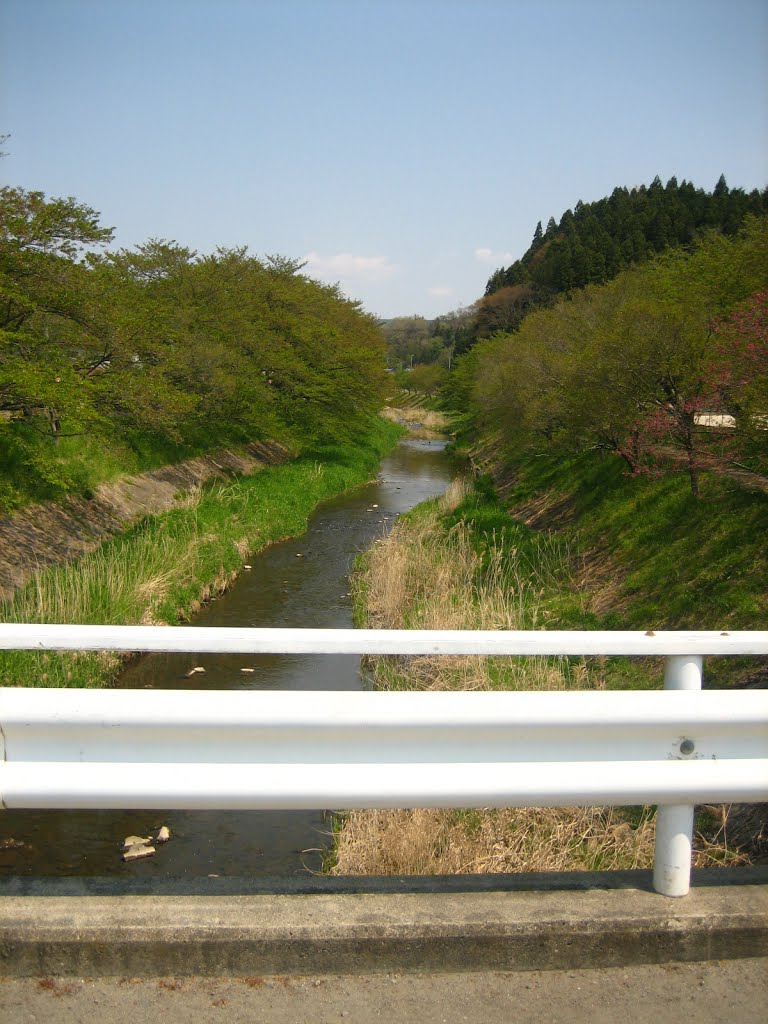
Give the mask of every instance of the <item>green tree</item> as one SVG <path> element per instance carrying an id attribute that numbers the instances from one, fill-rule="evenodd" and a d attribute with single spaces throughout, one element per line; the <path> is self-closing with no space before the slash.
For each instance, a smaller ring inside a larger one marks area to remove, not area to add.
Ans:
<path id="1" fill-rule="evenodd" d="M 381 328 L 387 345 L 387 356 L 389 364 L 412 368 L 415 364 L 432 361 L 435 354 L 435 347 L 429 322 L 422 316 L 416 315 L 393 318 L 383 323 Z"/>
<path id="2" fill-rule="evenodd" d="M 528 284 L 536 297 L 529 310 L 550 301 L 552 292 L 568 292 L 577 287 L 610 280 L 633 263 L 643 262 L 668 247 L 690 246 L 697 233 L 713 227 L 731 236 L 736 234 L 748 215 L 762 215 L 768 212 L 766 192 L 729 189 L 722 175 L 711 195 L 684 180 L 680 183 L 672 176 L 664 187 L 657 175 L 650 185 L 630 190 L 625 188 L 614 189 L 610 196 L 592 203 L 577 202 L 574 211 L 566 210 L 557 226 L 552 217 L 543 236 L 536 233 L 529 249 L 507 268 L 500 268 L 487 280 L 486 297 L 508 286 Z"/>
<path id="3" fill-rule="evenodd" d="M 603 448 L 621 456 L 634 474 L 686 466 L 694 496 L 698 494 L 702 455 L 712 443 L 699 424 L 699 417 L 728 403 L 735 412 L 740 400 L 751 412 L 738 414 L 752 424 L 752 449 L 764 442 L 760 406 L 765 401 L 762 291 L 768 284 L 768 224 L 764 218 L 751 220 L 737 240 L 713 232 L 691 253 L 671 252 L 643 267 L 622 274 L 607 286 L 593 286 L 574 292 L 568 300 L 530 314 L 515 334 L 498 335 L 477 350 L 472 368 L 474 387 L 463 392 L 476 422 L 487 432 L 499 432 L 509 447 Z"/>
<path id="4" fill-rule="evenodd" d="M 410 389 L 420 392 L 430 397 L 434 396 L 444 384 L 447 378 L 447 373 L 446 369 L 436 364 L 432 363 L 417 365 L 409 375 Z"/>
<path id="5" fill-rule="evenodd" d="M 153 239 L 133 250 L 102 253 L 93 251 L 111 239 L 111 230 L 100 226 L 96 212 L 72 199 L 47 199 L 40 193 L 4 188 L 0 194 L 0 449 L 6 463 L 58 490 L 72 486 L 55 448 L 60 436 L 88 435 L 104 442 L 137 447 L 175 445 L 198 451 L 232 441 L 274 438 L 309 445 L 353 436 L 380 407 L 384 390 L 384 339 L 376 321 L 336 289 L 303 276 L 301 262 L 273 255 L 258 260 L 244 248 L 220 249 L 204 257 L 173 241 Z M 6 479 L 6 501 L 12 490 Z"/>
<path id="6" fill-rule="evenodd" d="M 35 424 L 44 421 L 54 438 L 60 433 L 62 417 L 67 415 L 80 422 L 95 419 L 95 411 L 81 386 L 102 357 L 103 346 L 91 301 L 87 269 L 81 255 L 90 247 L 110 241 L 113 229 L 100 227 L 96 211 L 71 199 L 46 200 L 42 193 L 7 187 L 0 190 L 0 410 L 13 417 L 21 417 Z"/>

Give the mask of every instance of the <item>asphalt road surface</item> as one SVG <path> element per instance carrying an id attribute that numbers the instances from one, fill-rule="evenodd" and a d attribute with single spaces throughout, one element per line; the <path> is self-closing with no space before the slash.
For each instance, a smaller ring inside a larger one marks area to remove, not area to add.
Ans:
<path id="1" fill-rule="evenodd" d="M 54 978 L 0 979 L 0 1018 L 14 1024 L 129 1024 L 154 1020 L 169 1024 L 224 1022 L 228 1024 L 332 1024 L 371 1024 L 375 1022 L 427 1024 L 529 1024 L 667 1024 L 764 1024 L 768 1017 L 768 959 L 752 959 L 575 971 L 451 974 L 373 974 L 348 976 L 220 978 L 110 978 L 94 979 Z"/>

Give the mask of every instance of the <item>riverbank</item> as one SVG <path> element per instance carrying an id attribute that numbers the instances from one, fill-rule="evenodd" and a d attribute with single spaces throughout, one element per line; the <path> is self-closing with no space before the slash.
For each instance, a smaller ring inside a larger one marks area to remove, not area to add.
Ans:
<path id="1" fill-rule="evenodd" d="M 167 511 L 189 500 L 190 492 L 196 493 L 206 484 L 214 480 L 228 481 L 237 476 L 250 476 L 267 467 L 280 465 L 295 458 L 297 452 L 277 441 L 251 443 L 241 448 L 223 449 L 165 465 L 140 473 L 123 473 L 101 481 L 93 487 L 88 496 L 72 492 L 54 501 L 30 504 L 0 518 L 0 600 L 6 600 L 41 568 L 67 562 L 96 549 L 107 539 L 125 531 L 143 517 Z"/>
<path id="2" fill-rule="evenodd" d="M 445 413 L 433 409 L 429 409 L 419 404 L 399 407 L 391 406 L 385 407 L 381 414 L 383 418 L 404 428 L 411 438 L 428 440 L 437 440 L 451 437 L 451 420 Z"/>
<path id="3" fill-rule="evenodd" d="M 700 471 L 700 496 L 694 499 L 684 470 L 650 478 L 628 476 L 621 459 L 596 452 L 571 456 L 541 455 L 510 465 L 492 448 L 474 454 L 474 463 L 487 473 L 502 514 L 539 535 L 550 536 L 571 549 L 570 566 L 579 601 L 559 600 L 556 594 L 549 610 L 562 628 L 628 629 L 763 629 L 768 615 L 768 551 L 764 542 L 768 527 L 768 496 L 709 469 Z M 711 688 L 767 684 L 768 659 L 709 659 L 705 685 Z M 621 662 L 611 664 L 613 686 L 639 685 L 635 674 L 623 678 Z"/>
<path id="4" fill-rule="evenodd" d="M 698 574 L 723 572 L 721 590 L 698 628 L 755 628 L 754 616 L 766 594 L 760 583 L 765 557 L 757 550 L 764 532 L 750 533 L 764 513 L 759 495 L 725 494 L 719 511 L 689 509 L 687 496 L 670 481 L 641 482 L 599 478 L 613 467 L 593 464 L 591 478 L 581 466 L 581 491 L 568 493 L 578 478 L 573 467 L 541 462 L 507 475 L 505 501 L 500 501 L 488 477 L 452 487 L 443 499 L 418 507 L 360 559 L 355 584 L 357 624 L 381 628 L 573 629 L 690 627 L 707 594 L 684 595 Z M 337 874 L 426 874 L 646 868 L 653 860 L 654 814 L 649 808 L 588 809 L 438 810 L 355 812 L 338 819 L 333 870 Z M 436 658 L 369 658 L 365 667 L 374 687 L 421 689 L 521 689 L 658 688 L 661 684 L 662 664 L 647 659 L 567 658 Z M 764 815 L 760 808 L 706 808 L 697 815 L 694 865 L 701 866 L 763 862 L 768 856 Z M 706 674 L 709 685 L 745 684 L 761 668 L 753 663 L 722 665 L 722 659 L 708 661 Z M 632 580 L 666 564 L 676 564 L 676 574 L 667 573 L 654 587 L 653 619 L 647 619 L 651 603 L 643 590 L 633 594 Z M 755 569 L 742 585 L 725 568 L 732 558 Z M 732 594 L 733 605 L 723 627 L 717 620 L 722 592 Z M 689 560 L 674 561 L 676 549 L 698 543 Z"/>
<path id="5" fill-rule="evenodd" d="M 2 621 L 133 624 L 171 624 L 188 618 L 216 594 L 223 592 L 255 553 L 278 540 L 301 534 L 313 509 L 324 500 L 365 482 L 375 473 L 382 455 L 392 448 L 402 432 L 397 426 L 376 418 L 367 435 L 354 446 L 319 448 L 292 462 L 194 489 L 170 511 L 146 518 L 127 531 L 66 566 L 54 566 L 40 572 L 0 608 Z M 0 680 L 5 685 L 108 686 L 122 665 L 118 656 L 106 653 L 63 654 L 30 652 L 3 652 L 0 656 Z"/>
<path id="6" fill-rule="evenodd" d="M 80 876 L 90 880 L 112 878 L 120 891 L 133 891 L 148 881 L 197 880 L 207 893 L 217 880 L 279 878 L 292 885 L 321 870 L 329 823 L 323 810 L 219 811 L 187 811 L 169 808 L 161 812 L 106 810 L 4 810 L 4 834 L 14 840 L 11 847 L 0 850 L 0 875 L 34 879 Z M 353 626 L 348 580 L 356 555 L 365 550 L 405 512 L 446 489 L 452 473 L 441 443 L 402 438 L 376 465 L 363 484 L 326 499 L 312 512 L 306 529 L 247 558 L 248 566 L 225 592 L 201 608 L 190 623 L 200 631 L 220 627 L 348 629 Z M 151 654 L 133 658 L 121 668 L 114 686 L 139 692 L 177 691 L 181 703 L 190 691 L 274 690 L 360 690 L 359 656 L 339 653 L 296 656 L 243 654 Z M 159 848 L 154 858 L 123 862 L 122 847 L 126 835 L 145 836 L 166 824 L 173 840 Z"/>

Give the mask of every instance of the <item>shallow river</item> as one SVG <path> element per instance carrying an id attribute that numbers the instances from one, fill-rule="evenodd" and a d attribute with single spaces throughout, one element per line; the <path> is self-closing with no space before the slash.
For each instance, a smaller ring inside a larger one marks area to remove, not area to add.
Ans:
<path id="1" fill-rule="evenodd" d="M 321 868 L 321 851 L 328 846 L 331 821 L 320 812 L 190 812 L 169 811 L 0 811 L 0 872 L 5 875 L 48 876 L 111 876 L 169 878 L 248 876 L 269 877 L 292 876 Z M 306 535 L 273 546 L 250 560 L 252 568 L 243 572 L 230 591 L 204 609 L 193 623 L 198 626 L 351 627 L 352 617 L 348 577 L 354 558 L 392 525 L 398 515 L 444 490 L 451 477 L 443 442 L 405 440 L 382 462 L 378 480 L 322 505 L 312 518 Z M 117 684 L 126 688 L 295 689 L 362 689 L 357 655 L 168 655 L 147 655 L 132 662 Z M 172 841 L 158 848 L 154 858 L 123 864 L 119 848 L 125 835 L 148 835 L 164 824 L 171 829 Z M 199 665 L 206 673 L 186 674 Z"/>

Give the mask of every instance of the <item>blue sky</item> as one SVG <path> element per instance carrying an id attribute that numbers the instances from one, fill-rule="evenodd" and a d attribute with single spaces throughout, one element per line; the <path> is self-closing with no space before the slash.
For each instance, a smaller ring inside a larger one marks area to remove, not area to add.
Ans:
<path id="1" fill-rule="evenodd" d="M 472 302 L 482 294 L 489 274 L 527 249 L 537 222 L 613 190 L 678 175 L 710 190 L 722 171 L 731 185 L 750 189 L 768 184 L 768 4 L 760 0 L 359 0 L 4 0 L 0 4 L 0 132 L 11 132 L 0 171 L 4 183 L 75 197 L 100 211 L 103 223 L 117 227 L 116 244 L 130 247 L 151 237 L 171 238 L 206 253 L 218 245 L 247 245 L 255 254 L 276 253 L 309 261 L 305 273 L 335 283 L 379 317 L 419 313 L 429 317 Z"/>

